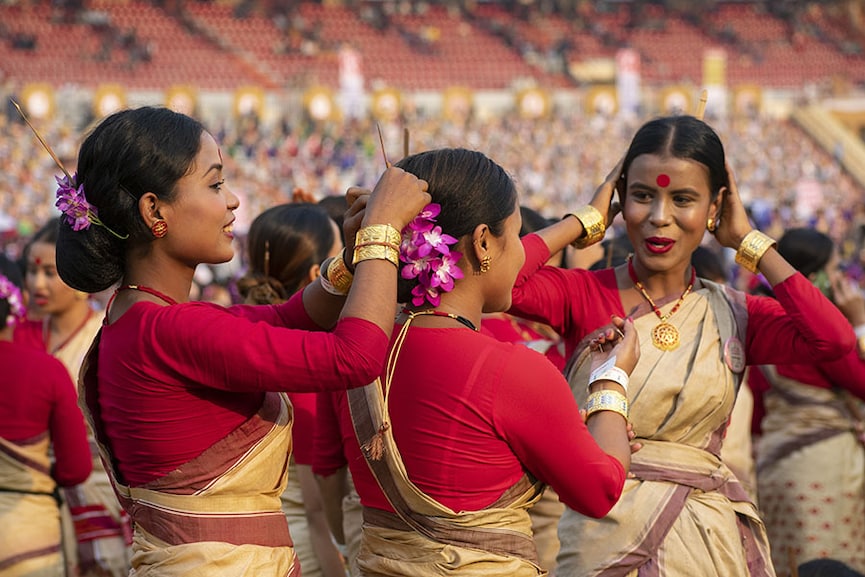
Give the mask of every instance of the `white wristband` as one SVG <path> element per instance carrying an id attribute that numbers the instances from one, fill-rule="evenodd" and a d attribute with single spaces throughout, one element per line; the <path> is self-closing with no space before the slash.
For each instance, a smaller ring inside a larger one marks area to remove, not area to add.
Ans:
<path id="1" fill-rule="evenodd" d="M 865 324 L 861 324 L 863 325 L 857 325 L 854 329 L 855 335 L 857 339 L 862 337 L 865 336 Z"/>
<path id="2" fill-rule="evenodd" d="M 602 380 L 608 380 L 619 384 L 627 395 L 628 392 L 629 378 L 628 374 L 622 369 L 614 365 L 610 367 L 602 366 L 592 372 L 589 381 L 589 389 L 596 382 Z"/>

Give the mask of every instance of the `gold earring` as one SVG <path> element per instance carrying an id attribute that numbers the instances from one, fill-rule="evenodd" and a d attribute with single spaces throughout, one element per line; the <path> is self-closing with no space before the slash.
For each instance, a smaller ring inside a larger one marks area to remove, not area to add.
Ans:
<path id="1" fill-rule="evenodd" d="M 480 266 L 480 273 L 483 274 L 489 271 L 491 267 L 491 256 L 488 254 L 481 259 Z"/>
<path id="2" fill-rule="evenodd" d="M 717 228 L 714 217 L 709 217 L 707 223 L 707 230 L 710 232 L 714 232 Z"/>

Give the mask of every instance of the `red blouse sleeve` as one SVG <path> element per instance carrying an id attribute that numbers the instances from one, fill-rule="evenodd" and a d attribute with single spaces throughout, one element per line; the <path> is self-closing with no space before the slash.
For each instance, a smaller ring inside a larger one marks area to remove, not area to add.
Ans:
<path id="1" fill-rule="evenodd" d="M 49 431 L 53 447 L 55 459 L 52 475 L 59 486 L 70 486 L 82 483 L 88 478 L 92 469 L 92 459 L 83 415 L 78 407 L 75 389 L 67 370 L 60 362 L 52 358 L 47 359 L 43 367 L 46 376 L 53 384 L 55 402 L 50 415 Z"/>
<path id="2" fill-rule="evenodd" d="M 325 330 L 314 322 L 309 316 L 303 304 L 303 291 L 298 291 L 287 301 L 279 305 L 236 305 L 228 308 L 232 313 L 255 322 L 260 321 L 275 326 L 280 326 L 312 331 L 318 331 Z"/>
<path id="3" fill-rule="evenodd" d="M 290 314 L 293 299 L 287 305 L 278 307 L 263 307 L 258 322 L 250 322 L 250 307 L 226 309 L 209 303 L 196 302 L 166 307 L 153 305 L 153 321 L 144 325 L 152 334 L 137 335 L 151 349 L 149 357 L 158 369 L 208 387 L 230 391 L 277 391 L 310 392 L 341 389 L 366 385 L 381 373 L 388 344 L 387 335 L 374 323 L 358 318 L 342 318 L 332 332 L 314 332 L 274 325 L 279 314 L 279 323 L 289 322 L 296 317 Z"/>
<path id="4" fill-rule="evenodd" d="M 574 290 L 574 283 L 568 274 L 575 272 L 553 267 L 543 266 L 549 257 L 549 250 L 541 238 L 534 233 L 521 238 L 525 250 L 526 261 L 518 275 L 512 293 L 512 305 L 508 312 L 513 315 L 547 324 L 560 335 L 569 335 L 572 318 L 572 309 L 582 310 L 583 306 L 583 291 Z"/>
<path id="5" fill-rule="evenodd" d="M 564 379 L 549 362 L 538 353 L 521 347 L 515 347 L 507 362 L 508 367 L 501 373 L 510 377 L 503 379 L 495 399 L 493 415 L 496 427 L 507 441 L 521 463 L 538 478 L 549 484 L 558 494 L 563 503 L 582 514 L 597 518 L 606 515 L 620 497 L 626 477 L 624 469 L 619 461 L 601 450 L 583 422 L 576 402 Z"/>
<path id="6" fill-rule="evenodd" d="M 347 464 L 343 447 L 340 410 L 340 397 L 346 397 L 343 391 L 317 394 L 316 421 L 314 447 L 312 462 L 312 467 L 314 474 L 322 476 L 332 475 Z"/>
<path id="7" fill-rule="evenodd" d="M 819 371 L 834 385 L 848 391 L 859 398 L 865 400 L 865 362 L 859 356 L 857 350 L 853 350 L 838 360 L 822 364 L 818 366 Z"/>
<path id="8" fill-rule="evenodd" d="M 296 464 L 311 465 L 313 458 L 316 421 L 316 408 L 318 393 L 288 393 L 293 409 L 292 444 L 292 453 Z"/>
<path id="9" fill-rule="evenodd" d="M 750 295 L 746 296 L 749 319 L 746 338 L 747 362 L 752 365 L 773 364 L 800 364 L 804 362 L 824 362 L 837 360 L 855 348 L 856 340 L 852 327 L 840 311 L 810 282 L 799 272 L 774 287 L 776 298 Z"/>

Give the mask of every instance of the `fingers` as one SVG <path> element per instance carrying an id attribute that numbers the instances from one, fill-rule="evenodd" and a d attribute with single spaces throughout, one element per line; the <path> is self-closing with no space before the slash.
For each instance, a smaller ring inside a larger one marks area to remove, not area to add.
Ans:
<path id="1" fill-rule="evenodd" d="M 621 176 L 624 160 L 624 156 L 620 157 L 616 165 L 606 177 L 605 181 L 613 184 L 614 185 L 618 182 Z"/>
<path id="2" fill-rule="evenodd" d="M 345 217 L 351 217 L 357 214 L 363 210 L 366 206 L 370 198 L 370 194 L 367 190 L 366 193 L 359 196 L 355 197 L 348 209 Z"/>
<path id="3" fill-rule="evenodd" d="M 352 186 L 354 187 L 350 187 L 346 193 L 346 199 L 348 206 L 352 205 L 358 197 L 371 194 L 370 190 L 360 187 L 356 187 Z"/>

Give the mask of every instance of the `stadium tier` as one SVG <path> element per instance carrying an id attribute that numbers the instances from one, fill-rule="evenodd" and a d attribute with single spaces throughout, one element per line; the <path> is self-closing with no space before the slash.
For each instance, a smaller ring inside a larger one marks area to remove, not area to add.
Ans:
<path id="1" fill-rule="evenodd" d="M 337 53 L 347 43 L 359 51 L 366 80 L 405 90 L 440 90 L 457 84 L 475 89 L 507 89 L 517 81 L 530 80 L 550 88 L 584 85 L 597 79 L 585 75 L 586 66 L 611 61 L 624 45 L 638 51 L 643 84 L 701 83 L 705 49 L 722 49 L 727 53 L 726 76 L 730 85 L 755 84 L 765 87 L 790 88 L 834 78 L 857 84 L 865 82 L 862 24 L 853 8 L 861 3 L 798 3 L 795 13 L 770 12 L 762 2 L 696 3 L 686 10 L 639 2 L 573 3 L 574 10 L 517 9 L 526 3 L 484 2 L 301 2 L 281 3 L 183 1 L 160 2 L 94 0 L 76 3 L 43 0 L 0 2 L 0 73 L 17 83 L 46 82 L 55 86 L 117 83 L 134 90 L 153 90 L 186 83 L 202 90 L 226 90 L 241 85 L 256 85 L 266 89 L 301 88 L 314 84 L 335 88 L 338 84 Z"/>

